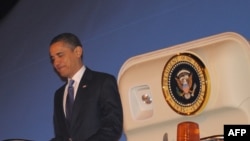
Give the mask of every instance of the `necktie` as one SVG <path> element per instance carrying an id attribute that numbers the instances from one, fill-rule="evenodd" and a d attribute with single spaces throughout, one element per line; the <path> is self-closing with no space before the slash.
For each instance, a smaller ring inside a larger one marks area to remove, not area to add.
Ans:
<path id="1" fill-rule="evenodd" d="M 74 80 L 70 80 L 68 86 L 68 92 L 66 102 L 66 117 L 68 121 L 69 122 L 70 122 L 72 114 L 72 110 L 74 101 L 74 88 L 73 86 Z"/>

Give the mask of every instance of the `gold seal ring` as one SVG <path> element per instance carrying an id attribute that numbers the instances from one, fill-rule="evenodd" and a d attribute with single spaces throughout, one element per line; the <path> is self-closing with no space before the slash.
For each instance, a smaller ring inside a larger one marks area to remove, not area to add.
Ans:
<path id="1" fill-rule="evenodd" d="M 209 92 L 210 86 L 208 79 L 208 72 L 204 64 L 198 57 L 193 54 L 189 53 L 180 53 L 182 54 L 175 55 L 171 58 L 167 62 L 164 67 L 162 77 L 162 88 L 165 99 L 168 104 L 173 110 L 179 114 L 184 115 L 192 115 L 202 110 L 207 102 L 209 96 Z"/>

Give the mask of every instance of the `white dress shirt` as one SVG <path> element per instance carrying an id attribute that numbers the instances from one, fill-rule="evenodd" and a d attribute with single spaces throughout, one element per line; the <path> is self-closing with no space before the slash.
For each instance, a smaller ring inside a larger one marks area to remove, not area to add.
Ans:
<path id="1" fill-rule="evenodd" d="M 87 68 L 83 65 L 81 68 L 71 79 L 75 80 L 74 81 L 73 88 L 74 86 L 74 99 L 76 96 L 76 91 L 78 90 L 79 84 L 84 73 L 86 69 Z M 68 85 L 69 83 L 67 83 L 66 87 L 65 88 L 63 99 L 63 106 L 65 115 L 66 117 L 66 100 L 68 92 Z M 68 81 L 69 82 L 70 78 L 68 78 Z"/>

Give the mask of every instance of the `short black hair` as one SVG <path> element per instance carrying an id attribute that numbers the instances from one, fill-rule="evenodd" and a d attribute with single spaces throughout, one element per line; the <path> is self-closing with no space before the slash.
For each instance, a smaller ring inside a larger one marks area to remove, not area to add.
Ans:
<path id="1" fill-rule="evenodd" d="M 62 33 L 56 36 L 51 40 L 50 44 L 51 46 L 54 42 L 55 43 L 59 41 L 62 41 L 69 44 L 73 46 L 73 47 L 80 46 L 82 47 L 81 41 L 79 39 L 75 34 L 69 33 Z"/>

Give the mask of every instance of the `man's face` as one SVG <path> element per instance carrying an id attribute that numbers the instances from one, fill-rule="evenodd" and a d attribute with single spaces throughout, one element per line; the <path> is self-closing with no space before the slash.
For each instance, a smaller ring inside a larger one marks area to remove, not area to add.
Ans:
<path id="1" fill-rule="evenodd" d="M 50 51 L 49 49 L 52 64 L 55 69 L 60 75 L 61 77 L 70 78 L 78 71 L 81 66 L 81 49 L 82 48 L 78 47 L 74 49 L 70 48 L 71 45 L 61 41 L 54 43 L 50 46 Z"/>

